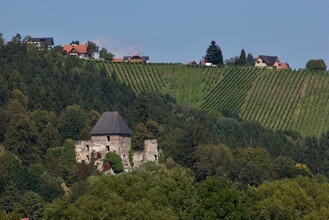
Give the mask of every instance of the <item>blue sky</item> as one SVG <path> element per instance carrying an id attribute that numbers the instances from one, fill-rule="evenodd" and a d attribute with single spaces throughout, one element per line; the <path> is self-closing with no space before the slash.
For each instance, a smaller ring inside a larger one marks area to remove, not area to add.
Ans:
<path id="1" fill-rule="evenodd" d="M 170 0 L 163 1 L 157 0 L 88 0 L 51 1 L 43 0 L 0 0 L 0 30 L 6 40 L 10 40 L 17 32 L 24 36 L 29 35 L 36 37 L 53 37 L 56 45 L 68 44 L 73 40 L 78 40 L 82 43 L 91 40 L 97 43 L 100 47 L 105 47 L 118 57 L 135 53 L 150 56 L 150 62 L 177 62 L 186 63 L 192 60 L 200 61 L 211 41 L 215 40 L 222 50 L 224 59 L 239 55 L 242 48 L 255 57 L 260 54 L 269 55 L 277 55 L 281 61 L 289 63 L 292 68 L 303 68 L 309 59 L 324 59 L 329 67 L 329 0 L 278 0 L 274 1 L 262 0 Z"/>

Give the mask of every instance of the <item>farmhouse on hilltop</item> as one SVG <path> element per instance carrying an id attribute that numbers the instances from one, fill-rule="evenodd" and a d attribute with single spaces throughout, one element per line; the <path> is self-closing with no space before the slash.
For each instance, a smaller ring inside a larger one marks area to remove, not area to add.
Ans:
<path id="1" fill-rule="evenodd" d="M 281 63 L 278 57 L 276 56 L 259 55 L 254 61 L 254 65 L 257 67 L 263 67 L 279 69 L 289 69 L 289 65 L 286 63 Z"/>
<path id="2" fill-rule="evenodd" d="M 133 168 L 135 168 L 148 161 L 158 162 L 158 157 L 157 140 L 145 140 L 145 144 L 144 151 L 134 153 L 133 157 L 133 161 L 129 161 L 129 152 L 131 148 L 131 139 L 132 131 L 118 112 L 104 112 L 90 132 L 91 140 L 83 140 L 75 141 L 75 148 L 76 160 L 80 163 L 83 161 L 88 164 L 92 161 L 92 157 L 94 156 L 95 164 L 100 171 L 104 171 L 103 160 L 108 152 L 113 152 L 117 154 L 121 157 L 123 165 L 125 171 L 129 171 Z M 131 163 L 131 162 L 133 162 L 133 167 Z"/>
<path id="3" fill-rule="evenodd" d="M 76 44 L 73 44 L 69 45 L 64 45 L 64 49 L 63 50 L 64 54 L 70 55 L 71 56 L 75 56 L 79 58 L 90 58 L 90 55 L 88 49 L 88 44 L 82 44 L 78 45 Z"/>
<path id="4" fill-rule="evenodd" d="M 141 56 L 137 54 L 135 54 L 131 56 L 124 56 L 123 60 L 126 62 L 142 63 L 148 63 L 149 59 L 149 56 Z"/>

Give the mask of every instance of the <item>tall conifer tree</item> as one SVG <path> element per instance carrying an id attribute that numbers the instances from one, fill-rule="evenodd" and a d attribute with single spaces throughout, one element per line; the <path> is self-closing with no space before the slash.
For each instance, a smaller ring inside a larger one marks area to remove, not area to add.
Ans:
<path id="1" fill-rule="evenodd" d="M 209 62 L 215 65 L 223 65 L 223 57 L 222 52 L 220 48 L 216 43 L 215 41 L 212 41 L 206 52 L 205 59 L 206 62 Z"/>
<path id="2" fill-rule="evenodd" d="M 248 65 L 254 65 L 254 58 L 252 54 L 250 53 L 248 53 L 247 57 L 247 61 Z"/>
<path id="3" fill-rule="evenodd" d="M 247 64 L 247 60 L 245 50 L 243 49 L 242 48 L 239 59 L 239 64 L 242 65 L 246 65 Z"/>

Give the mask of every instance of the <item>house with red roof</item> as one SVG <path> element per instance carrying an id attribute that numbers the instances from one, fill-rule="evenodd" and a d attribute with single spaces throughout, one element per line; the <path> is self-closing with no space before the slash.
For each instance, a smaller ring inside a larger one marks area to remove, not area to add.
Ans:
<path id="1" fill-rule="evenodd" d="M 122 63 L 123 62 L 123 58 L 115 58 L 111 61 L 114 63 Z"/>
<path id="2" fill-rule="evenodd" d="M 197 66 L 197 65 L 196 61 L 191 61 L 187 64 L 190 66 Z"/>
<path id="3" fill-rule="evenodd" d="M 290 67 L 288 63 L 280 63 L 279 65 L 279 69 L 284 69 L 285 70 L 290 68 Z"/>
<path id="4" fill-rule="evenodd" d="M 75 56 L 79 58 L 84 58 L 89 59 L 91 57 L 88 50 L 88 46 L 87 44 L 75 45 L 77 44 L 73 44 L 69 45 L 64 45 L 63 53 L 71 56 Z"/>

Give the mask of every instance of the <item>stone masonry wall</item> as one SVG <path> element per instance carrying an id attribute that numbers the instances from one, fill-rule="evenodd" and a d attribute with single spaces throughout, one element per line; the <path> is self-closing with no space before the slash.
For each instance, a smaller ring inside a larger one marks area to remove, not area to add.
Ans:
<path id="1" fill-rule="evenodd" d="M 131 145 L 131 138 L 115 135 L 110 136 L 92 136 L 91 140 L 85 141 L 76 141 L 75 146 L 76 160 L 80 163 L 83 161 L 88 164 L 89 164 L 92 158 L 92 154 L 93 152 L 95 159 L 96 157 L 95 164 L 98 170 L 102 171 L 103 160 L 107 153 L 111 151 L 116 153 L 121 157 L 125 172 L 126 171 L 131 171 L 132 167 L 129 161 L 129 152 Z M 159 156 L 157 140 L 153 139 L 151 140 L 144 140 L 144 150 L 139 152 L 135 152 L 133 156 L 133 160 L 134 168 L 137 168 L 144 163 L 151 161 L 158 163 L 158 158 Z"/>

